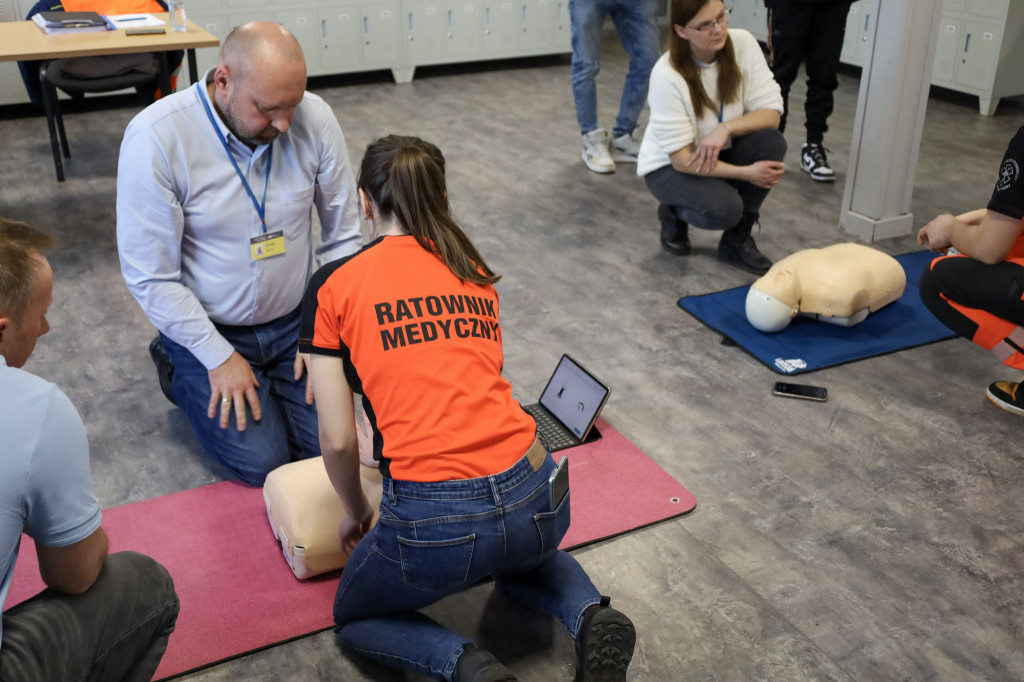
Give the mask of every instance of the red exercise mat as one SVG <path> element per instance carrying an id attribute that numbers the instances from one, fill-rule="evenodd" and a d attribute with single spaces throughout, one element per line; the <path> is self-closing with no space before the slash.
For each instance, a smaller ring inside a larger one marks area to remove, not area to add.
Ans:
<path id="1" fill-rule="evenodd" d="M 103 524 L 109 538 L 111 551 L 133 550 L 156 558 L 171 573 L 182 605 L 177 624 L 155 678 L 163 679 L 331 627 L 333 600 L 339 574 L 332 572 L 302 582 L 294 577 L 269 526 L 261 490 L 233 482 L 223 482 L 105 510 Z M 573 521 L 562 543 L 563 549 L 579 546 L 688 512 L 696 505 L 693 495 L 607 423 L 599 419 L 600 440 L 556 453 L 569 455 Z M 43 589 L 32 541 L 24 536 L 6 606 L 11 607 Z"/>

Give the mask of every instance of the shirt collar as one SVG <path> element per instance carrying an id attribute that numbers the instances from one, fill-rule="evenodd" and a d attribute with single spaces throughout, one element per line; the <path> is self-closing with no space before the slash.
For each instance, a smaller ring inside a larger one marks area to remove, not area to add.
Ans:
<path id="1" fill-rule="evenodd" d="M 224 138 L 233 141 L 238 141 L 221 117 L 220 113 L 209 96 L 208 90 L 208 86 L 213 80 L 216 67 L 211 67 L 200 81 L 195 85 L 198 95 L 201 99 L 206 101 L 214 115 L 217 126 Z"/>

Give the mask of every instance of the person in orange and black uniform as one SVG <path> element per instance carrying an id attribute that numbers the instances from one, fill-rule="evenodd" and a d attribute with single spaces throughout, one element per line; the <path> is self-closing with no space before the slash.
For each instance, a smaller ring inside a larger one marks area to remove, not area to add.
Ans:
<path id="1" fill-rule="evenodd" d="M 1003 159 L 992 195 L 987 207 L 957 216 L 946 214 L 938 216 L 919 231 L 918 241 L 934 251 L 950 254 L 934 260 L 922 275 L 919 288 L 922 301 L 937 318 L 960 335 L 989 350 L 1003 363 L 1015 369 L 1024 370 L 1024 225 L 1024 179 L 1020 170 L 1024 162 L 1024 127 L 1021 127 L 1009 144 Z M 998 407 L 1016 415 L 1024 416 L 1024 394 L 1020 382 L 996 381 L 989 386 L 986 397 Z"/>
<path id="2" fill-rule="evenodd" d="M 552 501 L 547 482 L 557 466 L 536 436 L 536 425 L 512 397 L 510 385 L 501 375 L 503 356 L 494 274 L 449 213 L 442 152 L 418 138 L 390 136 L 371 143 L 363 158 L 357 183 L 370 243 L 357 253 L 320 268 L 310 283 L 303 305 L 300 350 L 311 354 L 311 374 L 320 417 L 320 442 L 326 469 L 347 513 L 339 531 L 344 549 L 352 551 L 339 585 L 333 610 L 339 642 L 370 658 L 444 680 L 504 681 L 517 679 L 493 655 L 416 611 L 488 577 L 511 599 L 557 616 L 577 641 L 577 680 L 624 680 L 636 638 L 632 623 L 602 597 L 577 561 L 557 547 L 569 524 L 569 495 Z M 379 523 L 371 528 L 373 512 L 361 488 L 352 392 L 359 393 L 373 430 L 374 453 L 385 476 Z"/>

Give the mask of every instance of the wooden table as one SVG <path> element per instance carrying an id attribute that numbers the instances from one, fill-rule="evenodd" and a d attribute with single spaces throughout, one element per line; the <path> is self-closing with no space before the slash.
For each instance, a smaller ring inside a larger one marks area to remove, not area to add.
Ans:
<path id="1" fill-rule="evenodd" d="M 172 32 L 168 24 L 165 34 L 126 35 L 124 30 L 117 30 L 57 35 L 44 33 L 33 21 L 16 21 L 12 22 L 0 22 L 0 61 L 41 61 L 64 58 L 147 52 L 157 53 L 161 68 L 161 92 L 171 92 L 169 71 L 164 51 L 187 50 L 190 81 L 194 83 L 198 77 L 195 56 L 195 48 L 219 46 L 219 39 L 190 21 L 187 32 Z M 168 21 L 168 13 L 153 13 L 157 17 Z"/>
<path id="2" fill-rule="evenodd" d="M 44 33 L 33 21 L 0 22 L 0 61 L 46 61 L 66 58 L 152 52 L 157 56 L 160 75 L 160 92 L 172 93 L 167 51 L 183 50 L 187 52 L 190 82 L 195 83 L 198 79 L 195 48 L 219 46 L 217 38 L 190 21 L 186 32 L 174 32 L 169 29 L 167 13 L 154 13 L 155 16 L 164 20 L 166 32 L 161 34 L 126 35 L 125 30 L 115 30 L 57 35 Z M 47 118 L 58 182 L 64 180 L 63 165 L 58 148 L 53 115 L 48 107 Z M 60 122 L 61 141 L 64 147 L 64 155 L 69 153 Z"/>

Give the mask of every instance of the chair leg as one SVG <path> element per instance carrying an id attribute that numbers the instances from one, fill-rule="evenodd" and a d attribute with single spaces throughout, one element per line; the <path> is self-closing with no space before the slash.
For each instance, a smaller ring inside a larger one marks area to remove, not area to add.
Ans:
<path id="1" fill-rule="evenodd" d="M 55 117 L 63 154 L 65 158 L 70 158 L 69 148 L 65 131 L 63 119 L 56 90 L 54 87 L 51 91 Z"/>
<path id="2" fill-rule="evenodd" d="M 46 116 L 56 174 L 58 182 L 64 182 L 64 174 L 62 160 L 57 138 L 54 112 L 56 96 L 55 89 L 46 77 L 47 62 L 42 62 L 39 74 L 42 92 L 44 109 Z"/>

